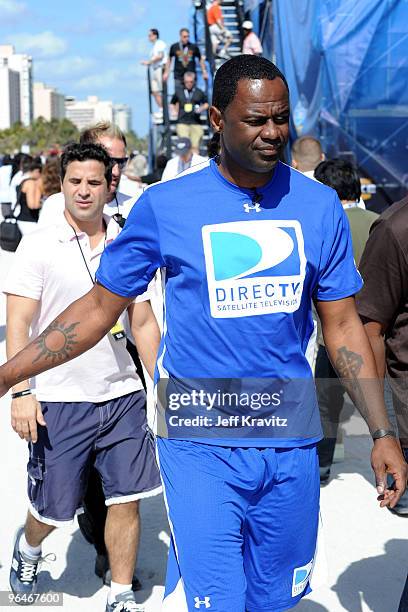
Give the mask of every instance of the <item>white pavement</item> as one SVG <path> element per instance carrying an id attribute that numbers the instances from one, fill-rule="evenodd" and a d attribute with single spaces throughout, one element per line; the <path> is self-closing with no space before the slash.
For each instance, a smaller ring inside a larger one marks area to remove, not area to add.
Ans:
<path id="1" fill-rule="evenodd" d="M 311 594 L 296 607 L 297 612 L 397 612 L 398 603 L 408 569 L 408 519 L 396 516 L 378 507 L 369 461 L 370 443 L 363 422 L 353 415 L 345 428 L 354 433 L 345 437 L 345 461 L 334 465 L 332 481 L 322 490 L 321 504 L 329 569 L 328 585 Z M 107 589 L 93 573 L 94 553 L 76 527 L 57 530 L 46 540 L 43 553 L 56 552 L 57 561 L 44 565 L 39 581 L 40 589 L 64 593 L 64 612 L 104 611 Z M 26 510 L 26 485 L 25 466 L 27 459 L 26 446 L 11 429 L 9 422 L 9 397 L 0 400 L 1 487 L 0 534 L 0 591 L 8 591 L 8 576 L 13 537 L 17 527 L 24 522 Z M 142 540 L 137 571 L 144 588 L 137 595 L 139 602 L 145 604 L 146 612 L 160 612 L 169 537 L 169 531 L 162 497 L 142 501 Z M 4 361 L 5 314 L 4 299 L 0 296 L 0 358 Z M 0 251 L 0 283 L 3 279 L 12 255 Z M 41 606 L 34 609 L 51 610 Z M 8 605 L 3 610 L 12 610 Z"/>

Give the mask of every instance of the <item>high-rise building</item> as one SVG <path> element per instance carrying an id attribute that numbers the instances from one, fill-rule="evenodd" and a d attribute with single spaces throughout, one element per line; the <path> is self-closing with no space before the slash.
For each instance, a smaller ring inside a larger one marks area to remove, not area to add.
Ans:
<path id="1" fill-rule="evenodd" d="M 52 119 L 63 119 L 65 116 L 65 99 L 63 95 L 59 93 L 56 89 L 48 86 L 41 82 L 35 82 L 33 88 L 34 112 L 34 118 L 36 119 L 42 117 L 48 121 Z"/>
<path id="2" fill-rule="evenodd" d="M 89 96 L 86 101 L 78 101 L 72 97 L 65 97 L 65 116 L 73 122 L 79 130 L 81 130 L 99 121 L 108 121 L 113 123 L 114 115 L 113 105 L 112 101 L 100 101 L 97 96 Z"/>
<path id="3" fill-rule="evenodd" d="M 122 132 L 127 133 L 132 129 L 132 120 L 131 109 L 128 105 L 124 104 L 114 104 L 114 123 L 120 128 Z"/>
<path id="4" fill-rule="evenodd" d="M 15 123 L 21 120 L 20 111 L 20 76 L 18 72 L 10 69 L 6 58 L 0 58 L 0 129 L 5 129 L 9 128 Z"/>
<path id="5" fill-rule="evenodd" d="M 20 119 L 24 125 L 29 126 L 33 119 L 33 99 L 32 64 L 32 59 L 29 55 L 17 53 L 15 53 L 13 45 L 0 45 L 0 60 L 6 59 L 8 67 L 11 70 L 19 73 L 20 87 Z"/>

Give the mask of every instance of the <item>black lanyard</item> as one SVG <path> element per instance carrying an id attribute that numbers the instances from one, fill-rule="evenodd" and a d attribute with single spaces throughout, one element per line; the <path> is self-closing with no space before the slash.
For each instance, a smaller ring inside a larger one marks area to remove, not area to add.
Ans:
<path id="1" fill-rule="evenodd" d="M 71 224 L 70 226 L 73 231 L 80 251 L 87 271 L 93 285 L 95 284 L 96 280 L 92 275 L 79 240 L 78 234 L 77 233 L 75 229 Z M 104 246 L 103 250 L 105 249 L 106 243 L 107 234 L 106 229 L 106 225 L 105 227 L 105 231 Z"/>
<path id="2" fill-rule="evenodd" d="M 190 91 L 184 88 L 184 94 L 187 102 L 191 102 L 193 98 L 194 94 L 194 88 Z"/>
<path id="3" fill-rule="evenodd" d="M 112 217 L 122 230 L 125 224 L 126 220 L 126 219 L 120 212 L 118 198 L 117 200 L 117 196 L 115 193 L 115 198 L 117 209 L 117 213 L 115 213 Z"/>

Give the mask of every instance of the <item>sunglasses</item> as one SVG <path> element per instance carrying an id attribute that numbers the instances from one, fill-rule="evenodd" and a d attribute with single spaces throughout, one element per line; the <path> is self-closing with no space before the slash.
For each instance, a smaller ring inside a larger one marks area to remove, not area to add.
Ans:
<path id="1" fill-rule="evenodd" d="M 112 157 L 111 158 L 112 164 L 115 165 L 117 164 L 122 171 L 124 167 L 125 167 L 127 163 L 129 158 L 127 157 L 120 158 Z"/>

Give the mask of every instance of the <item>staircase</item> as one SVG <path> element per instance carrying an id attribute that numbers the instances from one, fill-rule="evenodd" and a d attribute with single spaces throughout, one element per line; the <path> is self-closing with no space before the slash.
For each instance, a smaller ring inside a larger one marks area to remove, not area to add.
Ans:
<path id="1" fill-rule="evenodd" d="M 230 56 L 240 55 L 242 46 L 241 37 L 241 24 L 239 12 L 239 3 L 235 0 L 223 0 L 222 5 L 222 10 L 224 18 L 224 22 L 225 28 L 229 30 L 233 37 L 233 42 L 229 48 Z M 221 61 L 216 67 L 217 68 L 226 61 L 217 59 L 216 62 Z"/>
<path id="2" fill-rule="evenodd" d="M 151 113 L 151 122 L 149 136 L 150 144 L 149 148 L 151 155 L 149 155 L 149 161 L 151 166 L 157 150 L 167 150 L 168 155 L 174 148 L 174 144 L 177 138 L 176 129 L 177 121 L 172 119 L 166 120 L 155 120 Z M 230 56 L 232 57 L 240 54 L 242 46 L 241 31 L 241 25 L 244 18 L 243 4 L 243 0 L 223 0 L 222 7 L 225 28 L 231 32 L 233 39 L 229 49 Z M 211 84 L 208 91 L 209 102 L 211 102 L 212 83 L 215 73 L 218 69 L 228 59 L 220 58 L 214 58 L 212 54 L 211 43 L 208 34 L 208 27 L 206 20 L 205 0 L 202 0 L 202 7 L 197 7 L 197 11 L 201 11 L 201 18 L 203 22 L 202 32 L 200 40 L 194 40 L 199 47 L 203 55 L 207 56 L 207 69 L 211 74 L 210 80 Z M 204 130 L 204 134 L 201 143 L 200 150 L 200 154 L 207 155 L 207 144 L 211 136 L 207 113 L 202 113 L 202 123 Z M 168 104 L 172 96 L 168 94 L 167 98 Z M 210 5 L 210 1 L 206 4 Z M 152 109 L 150 101 L 150 108 Z"/>

